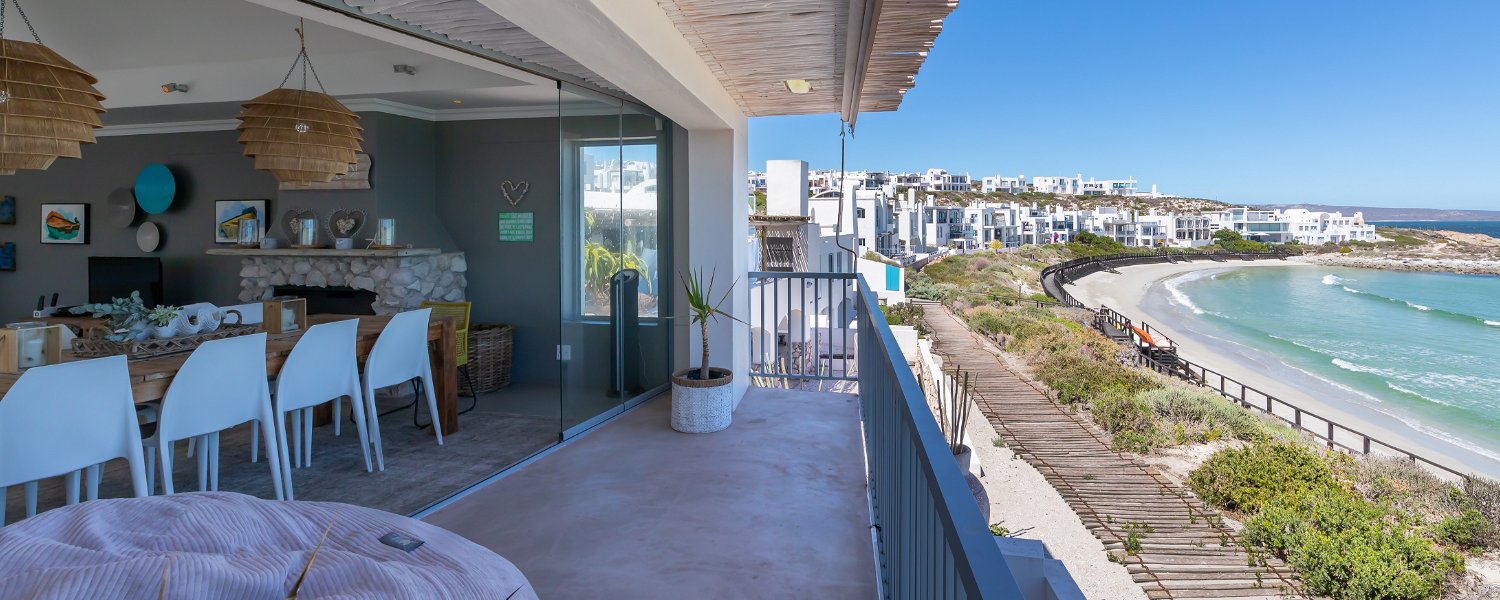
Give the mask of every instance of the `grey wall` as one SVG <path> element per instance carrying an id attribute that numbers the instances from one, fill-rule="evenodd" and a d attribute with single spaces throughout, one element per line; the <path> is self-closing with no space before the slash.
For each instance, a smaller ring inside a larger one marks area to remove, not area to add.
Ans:
<path id="1" fill-rule="evenodd" d="M 234 131 L 104 137 L 95 145 L 84 147 L 82 159 L 60 159 L 47 171 L 22 171 L 12 176 L 0 176 L 0 194 L 17 197 L 17 225 L 0 225 L 0 240 L 17 243 L 17 272 L 0 272 L 0 322 L 28 317 L 38 295 L 60 292 L 62 304 L 75 304 L 87 301 L 87 256 L 147 256 L 135 244 L 135 226 L 123 227 L 111 224 L 106 214 L 106 200 L 113 194 L 129 194 L 139 169 L 151 163 L 165 163 L 175 172 L 179 193 L 170 210 L 160 215 L 137 214 L 135 225 L 149 219 L 163 229 L 163 244 L 153 255 L 163 258 L 166 302 L 181 303 L 203 300 L 235 304 L 239 288 L 238 261 L 234 258 L 205 256 L 204 251 L 213 246 L 214 200 L 237 199 L 268 199 L 271 213 L 277 214 L 277 183 L 270 174 L 254 170 L 252 160 L 243 156 Z M 44 203 L 85 203 L 90 205 L 90 243 L 85 245 L 40 244 L 40 205 Z"/>
<path id="2" fill-rule="evenodd" d="M 559 344 L 561 309 L 560 209 L 558 120 L 553 118 L 436 123 L 437 207 L 441 220 L 468 258 L 468 296 L 473 302 L 473 321 L 510 323 L 516 327 L 512 377 L 516 383 L 557 385 L 558 377 L 555 346 Z M 533 243 L 498 242 L 498 212 L 534 212 L 535 234 Z M 512 207 L 499 194 L 501 180 L 527 181 L 530 189 L 518 206 Z"/>

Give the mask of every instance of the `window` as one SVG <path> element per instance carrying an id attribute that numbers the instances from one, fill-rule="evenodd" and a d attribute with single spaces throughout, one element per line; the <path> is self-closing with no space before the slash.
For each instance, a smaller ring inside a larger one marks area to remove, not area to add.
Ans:
<path id="1" fill-rule="evenodd" d="M 856 208 L 856 217 L 861 219 L 866 218 L 866 212 L 864 208 Z"/>
<path id="2" fill-rule="evenodd" d="M 642 317 L 657 317 L 661 274 L 659 266 L 659 207 L 657 191 L 657 144 L 655 139 L 627 139 L 599 143 L 581 142 L 577 151 L 579 188 L 582 192 L 583 243 L 580 274 L 583 281 L 582 316 L 608 316 L 611 311 L 609 294 L 612 277 L 621 270 L 632 269 L 639 273 L 638 310 Z"/>

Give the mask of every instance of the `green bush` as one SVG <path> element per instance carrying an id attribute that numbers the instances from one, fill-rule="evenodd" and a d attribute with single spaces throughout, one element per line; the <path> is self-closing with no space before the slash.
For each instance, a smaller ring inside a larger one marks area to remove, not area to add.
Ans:
<path id="1" fill-rule="evenodd" d="M 1273 436 L 1265 421 L 1248 410 L 1230 402 L 1218 394 L 1208 390 L 1178 386 L 1142 391 L 1135 397 L 1151 408 L 1155 414 L 1170 422 L 1195 425 L 1203 430 L 1203 435 L 1194 437 L 1185 441 L 1205 441 L 1209 437 L 1219 438 L 1226 437 L 1255 442 L 1268 440 Z"/>
<path id="2" fill-rule="evenodd" d="M 1106 394 L 1094 399 L 1090 406 L 1093 418 L 1107 431 L 1114 433 L 1125 431 L 1144 433 L 1155 429 L 1155 416 L 1150 405 L 1140 400 L 1136 396 L 1110 395 Z"/>
<path id="3" fill-rule="evenodd" d="M 1332 462 L 1337 459 L 1321 456 L 1303 445 L 1293 442 L 1272 442 L 1249 445 L 1243 448 L 1223 450 L 1213 455 L 1189 475 L 1188 485 L 1205 501 L 1216 506 L 1244 513 L 1253 513 L 1273 500 L 1311 490 L 1344 488 L 1336 477 Z"/>
<path id="4" fill-rule="evenodd" d="M 1449 572 L 1463 572 L 1462 556 L 1437 549 L 1432 542 L 1414 533 L 1399 516 L 1350 492 L 1329 487 L 1320 487 L 1282 496 L 1268 503 L 1262 511 L 1247 521 L 1243 534 L 1246 542 L 1266 549 L 1296 568 L 1309 592 L 1330 596 L 1338 600 L 1423 599 L 1439 596 Z"/>
<path id="5" fill-rule="evenodd" d="M 1492 526 L 1489 520 L 1476 509 L 1470 508 L 1457 515 L 1451 515 L 1444 518 L 1433 528 L 1433 534 L 1438 541 L 1465 549 L 1476 549 L 1485 546 L 1492 535 Z"/>

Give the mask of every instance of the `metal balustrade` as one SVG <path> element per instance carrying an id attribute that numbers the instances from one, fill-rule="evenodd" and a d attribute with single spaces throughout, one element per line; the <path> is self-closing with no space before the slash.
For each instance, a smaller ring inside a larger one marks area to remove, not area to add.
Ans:
<path id="1" fill-rule="evenodd" d="M 857 376 L 857 346 L 856 307 L 858 293 L 856 275 L 844 273 L 770 272 L 749 272 L 751 308 L 749 315 L 752 377 L 815 381 L 822 380 L 854 381 Z"/>
<path id="2" fill-rule="evenodd" d="M 885 598 L 1019 598 L 1023 597 L 928 406 L 927 401 L 863 277 L 857 277 L 858 383 L 865 437 L 873 522 L 878 546 L 881 587 Z"/>

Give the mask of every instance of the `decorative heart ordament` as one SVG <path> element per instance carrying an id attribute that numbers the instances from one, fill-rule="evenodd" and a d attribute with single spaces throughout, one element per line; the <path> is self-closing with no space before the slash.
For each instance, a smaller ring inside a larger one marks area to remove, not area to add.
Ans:
<path id="1" fill-rule="evenodd" d="M 512 207 L 516 206 L 522 201 L 529 190 L 529 183 L 523 180 L 518 185 L 509 180 L 503 180 L 500 185 L 501 191 L 504 198 Z"/>
<path id="2" fill-rule="evenodd" d="M 330 214 L 328 224 L 328 229 L 333 238 L 353 238 L 360 232 L 367 221 L 366 214 L 362 210 L 354 209 L 339 209 Z"/>

